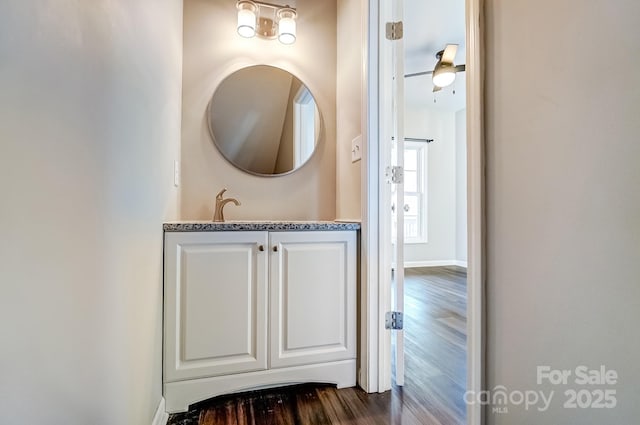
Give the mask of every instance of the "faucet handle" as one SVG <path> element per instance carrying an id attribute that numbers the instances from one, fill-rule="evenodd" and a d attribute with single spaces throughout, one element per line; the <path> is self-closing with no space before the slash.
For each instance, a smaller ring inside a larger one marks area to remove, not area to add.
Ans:
<path id="1" fill-rule="evenodd" d="M 222 199 L 224 192 L 228 191 L 227 190 L 227 188 L 223 188 L 216 196 L 216 199 Z"/>

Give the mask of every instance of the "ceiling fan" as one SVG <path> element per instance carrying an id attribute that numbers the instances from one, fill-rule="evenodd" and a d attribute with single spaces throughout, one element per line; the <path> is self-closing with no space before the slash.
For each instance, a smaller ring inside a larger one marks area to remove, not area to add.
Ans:
<path id="1" fill-rule="evenodd" d="M 452 84 L 455 79 L 455 73 L 465 71 L 465 65 L 463 64 L 456 66 L 454 65 L 454 61 L 458 46 L 457 44 L 447 44 L 444 50 L 439 51 L 436 55 L 438 61 L 432 71 L 426 71 L 415 73 L 407 74 L 403 77 L 407 78 L 424 75 L 432 74 L 432 81 L 434 86 L 433 91 L 434 92 L 440 91 L 442 88 Z"/>

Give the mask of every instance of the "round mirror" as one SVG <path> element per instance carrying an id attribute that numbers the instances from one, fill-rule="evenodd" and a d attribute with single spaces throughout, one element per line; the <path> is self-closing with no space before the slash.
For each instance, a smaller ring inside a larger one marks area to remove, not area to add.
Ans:
<path id="1" fill-rule="evenodd" d="M 320 115 L 315 100 L 307 87 L 297 78 L 288 72 L 272 66 L 260 65 L 241 69 L 226 77 L 217 88 L 209 104 L 208 113 L 209 129 L 215 144 L 224 157 L 235 166 L 250 173 L 261 175 L 276 175 L 288 173 L 302 166 L 312 156 L 320 134 Z"/>

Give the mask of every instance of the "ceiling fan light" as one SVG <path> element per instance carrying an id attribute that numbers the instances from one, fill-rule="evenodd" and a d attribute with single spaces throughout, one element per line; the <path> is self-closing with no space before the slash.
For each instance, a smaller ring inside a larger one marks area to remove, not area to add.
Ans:
<path id="1" fill-rule="evenodd" d="M 441 87 L 445 87 L 453 83 L 456 76 L 455 69 L 453 66 L 445 65 L 438 63 L 433 73 L 432 81 L 435 86 Z"/>

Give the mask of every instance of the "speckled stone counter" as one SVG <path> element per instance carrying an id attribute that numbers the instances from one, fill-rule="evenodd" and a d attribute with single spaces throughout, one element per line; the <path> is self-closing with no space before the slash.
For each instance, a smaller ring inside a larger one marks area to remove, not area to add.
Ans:
<path id="1" fill-rule="evenodd" d="M 325 231 L 356 230 L 360 230 L 360 223 L 354 222 L 320 221 L 230 221 L 221 223 L 200 221 L 186 221 L 182 222 L 168 222 L 163 224 L 163 230 L 166 232 L 200 232 L 223 231 Z"/>

